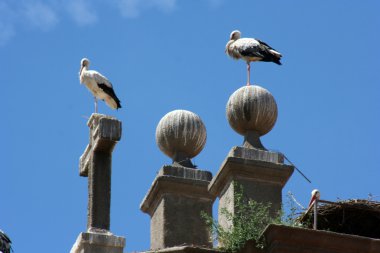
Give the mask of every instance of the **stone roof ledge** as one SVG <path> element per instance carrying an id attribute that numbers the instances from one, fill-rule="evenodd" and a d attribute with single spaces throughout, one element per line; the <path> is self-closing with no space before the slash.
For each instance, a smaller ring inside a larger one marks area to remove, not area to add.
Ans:
<path id="1" fill-rule="evenodd" d="M 263 233 L 266 243 L 266 253 L 303 253 L 307 251 L 309 253 L 380 253 L 380 239 L 375 239 L 367 237 L 338 233 L 328 231 L 316 230 L 278 225 L 270 224 Z"/>

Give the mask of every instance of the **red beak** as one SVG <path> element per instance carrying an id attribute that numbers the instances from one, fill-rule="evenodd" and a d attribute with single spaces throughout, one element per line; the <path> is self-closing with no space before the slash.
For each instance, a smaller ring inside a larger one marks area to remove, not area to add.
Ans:
<path id="1" fill-rule="evenodd" d="M 310 207 L 316 199 L 316 195 L 314 194 L 311 198 L 308 206 Z"/>

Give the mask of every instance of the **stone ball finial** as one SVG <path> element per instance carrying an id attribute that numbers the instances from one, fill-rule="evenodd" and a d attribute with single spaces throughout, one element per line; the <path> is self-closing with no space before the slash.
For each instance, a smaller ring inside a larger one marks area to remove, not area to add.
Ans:
<path id="1" fill-rule="evenodd" d="M 161 151 L 171 158 L 176 162 L 181 163 L 185 159 L 189 160 L 199 154 L 205 145 L 207 136 L 205 126 L 199 116 L 192 112 L 185 110 L 175 110 L 166 114 L 159 122 L 156 129 L 156 142 Z"/>
<path id="2" fill-rule="evenodd" d="M 226 115 L 230 125 L 236 132 L 246 137 L 246 139 L 253 134 L 257 140 L 261 136 L 262 136 L 269 132 L 274 127 L 278 114 L 277 105 L 275 99 L 269 91 L 257 85 L 250 85 L 239 88 L 231 95 L 226 106 Z M 263 148 L 260 142 L 257 147 L 258 148 Z M 251 143 L 254 147 L 256 146 Z"/>

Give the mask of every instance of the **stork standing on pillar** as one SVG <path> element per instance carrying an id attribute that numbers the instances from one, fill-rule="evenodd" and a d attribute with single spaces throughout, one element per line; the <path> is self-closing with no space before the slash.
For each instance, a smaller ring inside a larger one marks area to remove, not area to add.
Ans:
<path id="1" fill-rule="evenodd" d="M 113 109 L 117 109 L 121 108 L 120 100 L 119 100 L 114 91 L 111 82 L 104 76 L 98 72 L 93 70 L 88 70 L 90 62 L 86 57 L 81 60 L 81 65 L 79 75 L 80 83 L 84 84 L 90 91 L 93 95 L 95 100 L 95 114 L 98 110 L 97 102 L 97 98 L 103 100 L 109 107 Z"/>
<path id="2" fill-rule="evenodd" d="M 225 51 L 228 55 L 234 59 L 242 59 L 246 61 L 247 65 L 247 85 L 250 85 L 250 62 L 256 61 L 273 62 L 281 66 L 280 58 L 281 60 L 282 54 L 277 51 L 264 42 L 257 39 L 249 38 L 241 38 L 241 33 L 237 30 L 230 33 L 230 39 L 226 45 Z"/>
<path id="3" fill-rule="evenodd" d="M 316 201 L 314 200 L 319 200 L 320 198 L 320 193 L 318 189 L 314 189 L 311 194 L 311 199 L 310 199 L 308 207 L 309 207 Z"/>

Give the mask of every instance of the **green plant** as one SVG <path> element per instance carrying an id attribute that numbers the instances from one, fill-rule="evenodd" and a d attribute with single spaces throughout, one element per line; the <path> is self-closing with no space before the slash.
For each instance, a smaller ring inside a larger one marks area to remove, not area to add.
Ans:
<path id="1" fill-rule="evenodd" d="M 221 213 L 225 218 L 227 222 L 231 226 L 223 227 L 215 220 L 210 216 L 203 212 L 201 215 L 210 229 L 213 241 L 218 241 L 219 243 L 220 249 L 226 252 L 236 252 L 244 246 L 247 241 L 251 240 L 255 242 L 258 248 L 264 248 L 264 243 L 262 233 L 268 224 L 282 224 L 290 226 L 300 226 L 296 221 L 296 213 L 297 209 L 294 205 L 294 202 L 290 207 L 290 212 L 285 216 L 283 211 L 281 210 L 275 215 L 271 215 L 270 212 L 271 203 L 261 203 L 244 197 L 242 185 L 235 185 L 236 189 L 240 189 L 234 193 L 234 214 L 225 208 L 221 209 Z"/>
<path id="2" fill-rule="evenodd" d="M 274 218 L 270 216 L 269 212 L 271 204 L 260 203 L 250 199 L 245 199 L 242 186 L 239 186 L 235 189 L 239 189 L 234 195 L 234 213 L 232 213 L 225 208 L 221 209 L 221 213 L 230 225 L 226 229 L 220 225 L 211 217 L 204 213 L 201 214 L 206 223 L 210 229 L 214 240 L 218 240 L 221 250 L 228 252 L 235 252 L 242 248 L 248 240 L 253 240 L 258 247 L 263 247 L 263 243 L 261 239 L 261 233 L 268 224 L 273 223 L 279 223 L 282 216 L 278 215 Z"/>

